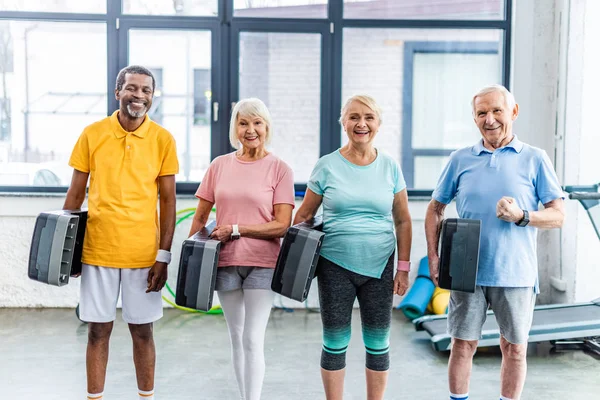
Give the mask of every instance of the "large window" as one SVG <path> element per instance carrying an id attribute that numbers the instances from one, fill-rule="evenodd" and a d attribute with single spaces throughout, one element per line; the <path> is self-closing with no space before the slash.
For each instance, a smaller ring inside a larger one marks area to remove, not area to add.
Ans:
<path id="1" fill-rule="evenodd" d="M 12 117 L 11 106 L 11 101 L 8 82 L 9 76 L 14 74 L 14 57 L 13 38 L 9 21 L 0 21 L 0 110 L 0 143 L 8 143 L 11 137 L 11 121 Z M 8 157 L 6 149 L 3 159 Z"/>
<path id="2" fill-rule="evenodd" d="M 228 132 L 232 107 L 242 98 L 259 97 L 268 106 L 273 118 L 273 138 L 270 149 L 293 168 L 298 191 L 302 191 L 317 160 L 348 142 L 337 120 L 343 101 L 353 94 L 365 93 L 373 96 L 383 109 L 383 123 L 375 145 L 400 163 L 410 189 L 425 191 L 432 190 L 452 150 L 474 143 L 480 137 L 471 116 L 471 96 L 484 85 L 509 82 L 512 0 L 61 0 L 0 0 L 0 190 L 26 190 L 34 186 L 61 186 L 64 192 L 72 174 L 67 162 L 76 140 L 85 126 L 106 117 L 119 107 L 113 92 L 118 71 L 129 64 L 140 64 L 152 70 L 157 84 L 150 117 L 174 135 L 181 167 L 177 179 L 179 192 L 197 188 L 213 158 L 231 151 Z"/>
<path id="3" fill-rule="evenodd" d="M 234 0 L 234 17 L 255 17 L 278 18 L 327 18 L 327 0 Z"/>
<path id="4" fill-rule="evenodd" d="M 16 11 L 39 12 L 82 13 L 106 13 L 106 0 L 21 0 L 0 0 L 0 11 Z"/>
<path id="5" fill-rule="evenodd" d="M 194 98 L 194 125 L 205 126 L 210 124 L 210 113 L 211 99 L 212 95 L 210 78 L 211 76 L 210 69 L 202 68 L 204 69 L 194 69 L 194 90 L 193 94 Z"/>
<path id="6" fill-rule="evenodd" d="M 4 35 L 3 50 L 0 55 L 12 62 L 12 67 L 0 69 L 0 185 L 69 185 L 71 174 L 67 164 L 72 148 L 84 127 L 107 115 L 106 52 L 106 26 L 101 23 L 88 23 L 29 21 L 3 21 L 8 29 Z M 59 179 L 38 179 L 41 170 L 49 170 Z M 0 61 L 2 65 L 7 66 L 6 61 Z"/>
<path id="7" fill-rule="evenodd" d="M 189 16 L 217 16 L 218 6 L 217 0 L 123 0 L 123 14 L 155 15 L 166 15 Z"/>
<path id="8" fill-rule="evenodd" d="M 342 95 L 344 99 L 356 93 L 364 93 L 373 96 L 383 109 L 383 123 L 375 142 L 378 147 L 392 156 L 401 164 L 408 187 L 416 189 L 432 189 L 451 151 L 476 142 L 479 136 L 471 114 L 470 103 L 473 94 L 480 88 L 489 84 L 502 82 L 502 33 L 496 30 L 438 29 L 434 30 L 412 29 L 374 29 L 348 28 L 344 31 Z M 368 62 L 364 62 L 356 54 L 368 55 Z M 347 142 L 346 134 L 342 132 L 342 144 Z"/>
<path id="9" fill-rule="evenodd" d="M 504 0 L 498 0 L 374 0 L 344 0 L 344 17 L 354 19 L 412 19 L 417 20 L 422 19 L 433 20 L 498 20 L 504 18 Z"/>
<path id="10" fill-rule="evenodd" d="M 163 68 L 148 67 L 154 77 L 155 81 L 155 95 L 150 110 L 148 110 L 148 114 L 152 120 L 156 122 L 161 125 L 163 125 L 163 98 L 164 100 L 163 91 Z"/>
<path id="11" fill-rule="evenodd" d="M 7 94 L 3 94 L 2 98 L 0 98 L 0 141 L 4 142 L 8 142 L 11 138 L 11 115 L 10 98 L 7 97 Z"/>
<path id="12" fill-rule="evenodd" d="M 472 96 L 481 88 L 492 83 L 501 83 L 501 45 L 499 32 L 487 31 L 490 42 L 451 41 L 417 42 L 406 42 L 404 54 L 404 77 L 402 125 L 402 166 L 407 178 L 407 184 L 416 189 L 428 189 L 433 187 L 446 162 L 450 152 L 459 148 L 471 145 L 482 138 L 474 122 L 471 105 Z M 482 33 L 477 36 L 483 40 L 486 34 Z"/>
<path id="13" fill-rule="evenodd" d="M 274 153 L 288 163 L 294 171 L 294 177 L 297 182 L 306 182 L 319 156 L 321 64 L 321 39 L 320 34 L 243 32 L 240 38 L 240 70 L 239 75 L 240 87 L 239 98 L 257 97 L 263 100 L 269 109 L 273 122 L 273 131 L 271 147 Z"/>

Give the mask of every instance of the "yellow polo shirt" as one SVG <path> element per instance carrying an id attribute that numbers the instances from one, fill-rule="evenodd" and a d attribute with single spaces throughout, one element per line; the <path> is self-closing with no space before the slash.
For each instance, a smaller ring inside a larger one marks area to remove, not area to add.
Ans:
<path id="1" fill-rule="evenodd" d="M 159 220 L 157 211 L 158 191 L 158 177 L 177 174 L 179 168 L 174 137 L 169 132 L 146 116 L 141 126 L 134 132 L 126 132 L 120 124 L 117 117 L 119 111 L 115 111 L 112 115 L 85 128 L 75 146 L 69 162 L 70 166 L 79 171 L 90 174 L 88 197 L 88 219 L 83 249 L 82 262 L 91 265 L 120 268 L 142 268 L 152 266 L 155 261 L 159 244 Z"/>

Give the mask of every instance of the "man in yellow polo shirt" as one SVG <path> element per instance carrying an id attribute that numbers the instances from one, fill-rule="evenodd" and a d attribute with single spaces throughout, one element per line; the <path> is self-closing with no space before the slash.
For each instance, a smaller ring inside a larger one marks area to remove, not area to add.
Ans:
<path id="1" fill-rule="evenodd" d="M 175 226 L 175 176 L 179 169 L 174 138 L 169 132 L 151 120 L 147 115 L 152 103 L 155 86 L 154 77 L 148 69 L 140 66 L 129 66 L 120 71 L 117 78 L 115 93 L 120 108 L 111 115 L 85 128 L 74 148 L 69 164 L 75 169 L 63 209 L 79 209 L 85 200 L 87 180 L 89 176 L 88 218 L 82 258 L 80 318 L 89 323 L 87 354 L 86 358 L 88 399 L 99 400 L 103 397 L 109 347 L 109 340 L 116 314 L 116 307 L 120 289 L 122 294 L 122 318 L 128 323 L 133 342 L 133 353 L 140 399 L 154 399 L 155 350 L 152 331 L 152 323 L 161 318 L 163 313 L 160 292 L 167 280 L 167 267 L 171 257 L 170 250 Z M 160 193 L 160 220 L 157 214 L 158 193 Z"/>

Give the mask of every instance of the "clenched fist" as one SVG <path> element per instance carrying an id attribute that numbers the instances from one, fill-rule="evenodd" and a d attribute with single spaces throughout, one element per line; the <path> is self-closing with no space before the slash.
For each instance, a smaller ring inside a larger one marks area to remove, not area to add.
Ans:
<path id="1" fill-rule="evenodd" d="M 517 205 L 514 198 L 505 196 L 498 201 L 496 208 L 496 214 L 498 218 L 504 221 L 511 222 L 518 222 L 523 218 L 524 214 L 523 210 Z"/>

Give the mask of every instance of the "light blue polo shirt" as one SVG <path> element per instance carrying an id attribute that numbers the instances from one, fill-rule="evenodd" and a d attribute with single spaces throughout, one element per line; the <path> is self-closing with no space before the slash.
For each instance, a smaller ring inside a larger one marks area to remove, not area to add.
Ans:
<path id="1" fill-rule="evenodd" d="M 307 186 L 313 192 L 323 197 L 323 230 L 325 235 L 320 254 L 328 260 L 348 270 L 366 276 L 380 278 L 389 258 L 394 251 L 396 243 L 392 213 L 394 195 L 406 188 L 405 180 L 397 162 L 389 156 L 379 152 L 375 160 L 367 166 L 359 166 L 352 163 L 342 156 L 339 149 L 334 152 L 320 158 L 313 170 Z"/>
<path id="2" fill-rule="evenodd" d="M 513 223 L 500 220 L 496 216 L 496 204 L 504 196 L 513 197 L 520 208 L 530 211 L 537 211 L 540 203 L 544 204 L 564 196 L 551 162 L 544 150 L 522 143 L 515 135 L 513 140 L 507 145 L 492 152 L 484 147 L 481 139 L 476 145 L 458 150 L 452 153 L 435 190 L 432 195 L 433 199 L 445 204 L 450 203 L 455 197 L 459 218 L 481 219 L 481 236 L 477 285 L 500 287 L 535 287 L 538 292 L 537 250 L 537 228 L 529 226 L 519 227 Z"/>

